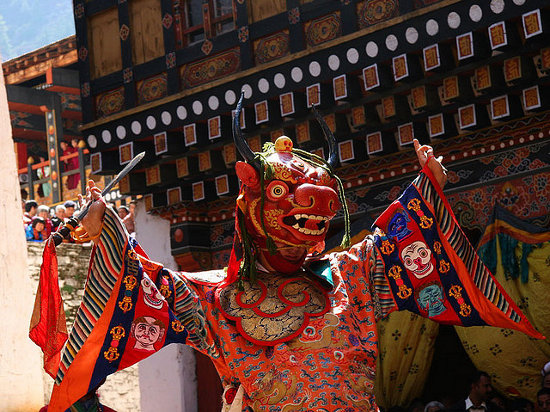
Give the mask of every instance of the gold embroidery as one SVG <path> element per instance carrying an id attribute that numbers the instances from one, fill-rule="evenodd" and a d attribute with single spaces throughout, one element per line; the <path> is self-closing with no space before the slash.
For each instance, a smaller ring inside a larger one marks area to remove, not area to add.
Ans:
<path id="1" fill-rule="evenodd" d="M 402 269 L 398 266 L 392 266 L 388 272 L 388 275 L 394 279 L 396 284 L 398 288 L 397 296 L 404 300 L 411 296 L 412 292 L 412 289 L 406 286 L 403 282 L 401 275 Z"/>
<path id="2" fill-rule="evenodd" d="M 172 324 L 172 329 L 177 333 L 178 333 L 182 332 L 185 328 L 184 327 L 180 321 L 176 319 L 177 320 L 172 321 L 171 326 Z"/>
<path id="3" fill-rule="evenodd" d="M 122 282 L 124 283 L 126 291 L 125 290 L 125 295 L 122 301 L 118 302 L 119 308 L 125 313 L 131 310 L 132 306 L 133 306 L 131 297 L 132 291 L 136 285 L 137 281 L 136 277 L 130 274 L 125 277 Z M 137 265 L 129 265 L 129 271 L 133 272 L 133 273 L 137 272 Z"/>
<path id="4" fill-rule="evenodd" d="M 161 284 L 159 289 L 160 293 L 164 296 L 165 299 L 168 299 L 171 295 L 172 293 L 168 284 L 169 280 L 167 276 L 163 276 L 163 280 L 166 280 L 167 284 L 163 283 Z"/>
<path id="5" fill-rule="evenodd" d="M 389 240 L 382 240 L 381 250 L 383 254 L 389 255 L 390 254 L 394 251 L 395 247 Z"/>
<path id="6" fill-rule="evenodd" d="M 450 264 L 444 260 L 441 260 L 439 264 L 439 273 L 447 273 L 450 269 Z"/>
<path id="7" fill-rule="evenodd" d="M 110 346 L 107 351 L 104 351 L 104 357 L 110 362 L 117 360 L 120 356 L 117 349 L 120 341 L 125 335 L 125 329 L 121 326 L 116 326 L 111 329 L 110 333 L 112 337 L 112 340 Z"/>
<path id="8" fill-rule="evenodd" d="M 449 291 L 449 295 L 455 298 L 457 302 L 460 306 L 460 310 L 459 312 L 462 317 L 466 317 L 470 315 L 471 313 L 471 306 L 467 304 L 462 296 L 462 287 L 457 285 L 453 285 L 450 289 Z"/>
<path id="9" fill-rule="evenodd" d="M 224 287 L 220 293 L 219 300 L 223 313 L 227 315 L 238 319 L 243 331 L 243 337 L 268 343 L 293 336 L 304 324 L 307 320 L 306 313 L 310 316 L 318 316 L 327 310 L 327 303 L 325 292 L 316 287 L 308 278 L 298 276 L 291 278 L 283 277 L 276 274 L 267 274 L 263 272 L 259 272 L 254 283 L 244 280 L 244 290 L 240 291 L 237 282 Z"/>
<path id="10" fill-rule="evenodd" d="M 428 229 L 432 226 L 433 222 L 433 219 L 424 215 L 424 212 L 421 210 L 420 205 L 421 201 L 416 198 L 412 198 L 408 203 L 407 208 L 416 212 L 420 219 L 420 227 L 424 229 Z"/>

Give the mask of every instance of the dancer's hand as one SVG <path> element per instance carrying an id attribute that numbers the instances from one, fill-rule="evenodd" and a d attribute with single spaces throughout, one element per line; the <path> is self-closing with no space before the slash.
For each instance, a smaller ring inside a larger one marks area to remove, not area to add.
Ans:
<path id="1" fill-rule="evenodd" d="M 94 180 L 89 180 L 86 189 L 86 196 L 78 195 L 78 198 L 81 210 L 85 207 L 88 202 L 93 201 L 86 216 L 81 220 L 81 224 L 84 228 L 89 236 L 93 238 L 97 236 L 102 231 L 103 218 L 106 206 L 105 202 L 101 195 L 101 190 L 96 186 Z"/>
<path id="2" fill-rule="evenodd" d="M 414 146 L 421 168 L 423 168 L 427 162 L 430 170 L 436 179 L 442 189 L 445 185 L 447 180 L 447 170 L 442 164 L 442 156 L 436 157 L 433 152 L 433 148 L 428 145 L 421 145 L 417 139 L 413 139 Z"/>

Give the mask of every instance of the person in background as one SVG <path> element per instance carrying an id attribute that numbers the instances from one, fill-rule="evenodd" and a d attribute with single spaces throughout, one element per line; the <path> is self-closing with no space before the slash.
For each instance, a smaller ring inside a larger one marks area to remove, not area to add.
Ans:
<path id="1" fill-rule="evenodd" d="M 123 218 L 123 222 L 126 227 L 126 228 L 130 234 L 136 233 L 135 232 L 135 209 L 136 205 L 134 201 L 132 201 L 127 209 L 128 209 L 128 214 Z"/>
<path id="2" fill-rule="evenodd" d="M 66 221 L 72 217 L 74 213 L 76 205 L 75 201 L 69 200 L 64 203 L 65 211 L 65 216 L 64 221 Z"/>
<path id="3" fill-rule="evenodd" d="M 452 406 L 450 410 L 454 412 L 493 412 L 497 409 L 489 402 L 489 400 L 493 390 L 490 377 L 485 371 L 476 371 L 473 375 L 470 381 L 470 391 L 468 397 L 465 399 Z"/>
<path id="4" fill-rule="evenodd" d="M 130 214 L 129 209 L 127 206 L 123 205 L 124 206 L 120 206 L 117 210 L 117 212 L 119 216 L 122 220 L 128 215 Z"/>
<path id="5" fill-rule="evenodd" d="M 25 202 L 25 210 L 23 216 L 23 220 L 25 227 L 25 228 L 30 225 L 37 212 L 38 204 L 35 200 L 29 200 Z"/>
<path id="6" fill-rule="evenodd" d="M 507 409 L 502 409 L 502 411 L 519 412 L 534 412 L 535 408 L 533 403 L 527 399 L 523 398 L 518 398 L 513 400 L 509 408 Z"/>
<path id="7" fill-rule="evenodd" d="M 77 139 L 72 139 L 70 146 L 67 142 L 61 141 L 60 145 L 62 152 L 62 156 L 69 155 L 78 152 L 78 143 Z M 78 169 L 79 165 L 78 157 L 75 156 L 69 159 L 63 159 L 64 167 L 64 171 L 68 172 L 72 170 Z M 79 172 L 68 176 L 67 178 L 66 185 L 69 190 L 75 189 L 77 187 L 80 180 Z"/>
<path id="8" fill-rule="evenodd" d="M 428 403 L 427 403 L 424 409 L 424 412 L 431 412 L 444 411 L 445 409 L 445 407 L 441 402 L 437 401 L 432 401 Z"/>
<path id="9" fill-rule="evenodd" d="M 24 214 L 25 211 L 25 203 L 28 197 L 28 193 L 26 189 L 22 188 L 21 188 L 20 192 L 21 196 L 22 210 Z"/>
<path id="10" fill-rule="evenodd" d="M 544 366 L 541 371 L 542 377 L 541 387 L 544 388 L 550 388 L 550 362 L 547 362 Z"/>
<path id="11" fill-rule="evenodd" d="M 52 224 L 52 229 L 53 231 L 57 231 L 58 227 L 64 222 L 65 217 L 66 209 L 64 205 L 57 205 L 55 208 L 55 216 L 51 218 Z"/>
<path id="12" fill-rule="evenodd" d="M 27 241 L 41 241 L 45 240 L 44 232 L 45 228 L 45 221 L 40 217 L 35 217 L 30 225 L 29 224 L 25 230 L 26 232 L 26 237 Z"/>
<path id="13" fill-rule="evenodd" d="M 37 209 L 37 216 L 43 219 L 45 223 L 45 229 L 43 233 L 44 237 L 44 239 L 47 239 L 50 235 L 52 233 L 53 227 L 52 221 L 50 219 L 50 209 L 48 206 L 44 205 L 40 205 Z"/>
<path id="14" fill-rule="evenodd" d="M 541 412 L 550 412 L 550 389 L 548 388 L 543 388 L 538 391 L 537 396 L 537 400 L 538 410 Z"/>
<path id="15" fill-rule="evenodd" d="M 38 179 L 44 179 L 49 177 L 50 175 L 50 167 L 51 166 L 47 165 L 41 167 L 37 169 L 37 173 Z M 50 195 L 51 191 L 51 187 L 49 181 L 42 183 L 39 188 L 41 189 L 41 194 L 39 194 L 43 197 L 47 197 Z M 39 158 L 40 159 L 40 163 L 42 163 L 46 161 L 46 157 L 44 155 L 40 155 Z"/>

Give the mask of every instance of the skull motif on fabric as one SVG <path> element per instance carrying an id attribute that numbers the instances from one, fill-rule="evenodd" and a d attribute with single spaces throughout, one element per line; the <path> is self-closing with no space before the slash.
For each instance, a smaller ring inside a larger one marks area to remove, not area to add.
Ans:
<path id="1" fill-rule="evenodd" d="M 401 252 L 401 257 L 404 265 L 409 271 L 413 273 L 416 278 L 421 279 L 426 277 L 432 273 L 434 269 L 434 266 L 431 259 L 432 255 L 432 252 L 424 242 L 420 241 L 415 241 L 404 248 Z"/>
<path id="2" fill-rule="evenodd" d="M 148 275 L 144 273 L 143 278 L 141 282 L 143 288 L 143 292 L 144 303 L 150 307 L 157 309 L 161 308 L 165 300 L 163 296 L 159 292 L 155 284 L 151 280 Z"/>

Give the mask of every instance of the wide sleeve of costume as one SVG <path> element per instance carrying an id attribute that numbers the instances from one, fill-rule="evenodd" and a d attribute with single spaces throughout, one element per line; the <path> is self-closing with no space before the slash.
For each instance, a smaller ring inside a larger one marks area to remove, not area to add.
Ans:
<path id="1" fill-rule="evenodd" d="M 441 189 L 427 166 L 397 200 L 377 219 L 374 239 L 375 249 L 373 253 L 375 264 L 371 270 L 377 275 L 384 274 L 385 282 L 389 287 L 394 305 L 399 310 L 407 310 L 441 323 L 465 326 L 486 325 L 516 329 L 535 337 L 542 337 L 530 324 L 517 306 L 509 297 L 480 259 L 459 226 Z"/>
<path id="2" fill-rule="evenodd" d="M 111 208 L 107 208 L 101 235 L 92 253 L 88 277 L 83 298 L 67 343 L 64 349 L 49 408 L 53 411 L 63 411 L 88 392 L 94 390 L 107 375 L 130 366 L 151 355 L 170 343 L 185 343 L 205 352 L 214 350 L 212 334 L 208 328 L 198 291 L 193 284 L 177 273 L 166 269 L 149 259 L 134 239 L 129 236 L 121 220 Z"/>

